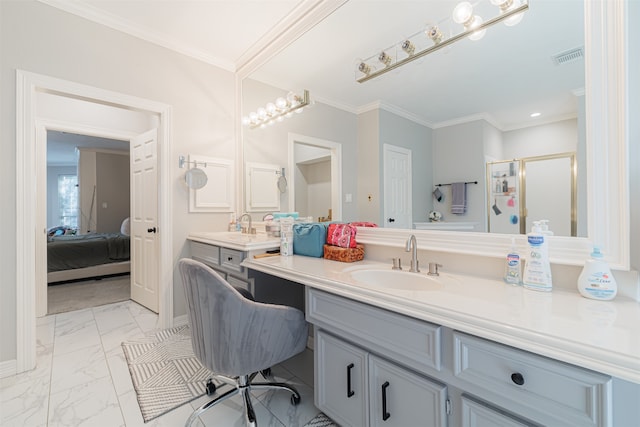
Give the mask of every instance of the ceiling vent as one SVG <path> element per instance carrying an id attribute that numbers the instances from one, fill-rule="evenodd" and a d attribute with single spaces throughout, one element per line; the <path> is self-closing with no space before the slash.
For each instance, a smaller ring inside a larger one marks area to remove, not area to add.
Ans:
<path id="1" fill-rule="evenodd" d="M 552 56 L 553 62 L 557 65 L 561 65 L 579 60 L 584 57 L 584 47 L 577 47 L 557 54 Z"/>

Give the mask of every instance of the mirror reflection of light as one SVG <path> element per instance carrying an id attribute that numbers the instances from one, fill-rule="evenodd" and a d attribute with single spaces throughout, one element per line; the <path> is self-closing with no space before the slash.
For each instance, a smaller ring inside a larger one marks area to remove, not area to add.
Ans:
<path id="1" fill-rule="evenodd" d="M 533 112 L 535 113 L 531 113 L 530 116 L 531 118 L 535 118 L 541 116 L 541 113 L 539 112 Z"/>

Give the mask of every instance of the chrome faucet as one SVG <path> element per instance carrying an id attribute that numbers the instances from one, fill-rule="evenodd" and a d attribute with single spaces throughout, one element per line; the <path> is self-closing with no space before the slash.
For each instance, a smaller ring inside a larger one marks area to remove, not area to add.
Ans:
<path id="1" fill-rule="evenodd" d="M 241 231 L 245 234 L 255 234 L 255 230 L 252 227 L 252 217 L 248 213 L 244 213 L 239 219 L 239 223 L 240 221 L 241 225 L 245 217 L 247 217 L 249 222 L 248 226 L 247 228 L 243 227 L 242 227 Z"/>
<path id="2" fill-rule="evenodd" d="M 412 252 L 412 258 L 411 263 L 410 272 L 420 272 L 419 266 L 419 262 L 417 258 L 417 243 L 415 235 L 411 235 L 406 243 L 405 252 Z"/>

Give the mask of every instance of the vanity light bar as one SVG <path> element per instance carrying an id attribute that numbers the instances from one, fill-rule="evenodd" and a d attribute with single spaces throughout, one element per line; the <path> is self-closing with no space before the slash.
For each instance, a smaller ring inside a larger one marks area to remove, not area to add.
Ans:
<path id="1" fill-rule="evenodd" d="M 366 75 L 355 79 L 358 83 L 363 83 L 374 78 L 393 70 L 424 56 L 450 45 L 475 33 L 478 33 L 494 25 L 518 14 L 523 13 L 529 9 L 529 1 L 524 1 L 520 6 L 504 12 L 496 17 L 492 18 L 473 28 L 466 28 L 465 31 L 445 39 L 439 38 L 437 42 L 433 45 L 408 56 L 405 58 L 397 61 L 378 70 L 371 70 L 371 67 L 365 62 L 361 62 L 358 66 L 359 70 Z M 401 44 L 406 42 L 405 40 Z"/>
<path id="2" fill-rule="evenodd" d="M 268 103 L 265 108 L 260 108 L 255 112 L 251 112 L 249 115 L 242 118 L 243 125 L 247 126 L 251 129 L 260 128 L 282 121 L 286 118 L 290 118 L 293 112 L 301 113 L 305 107 L 311 104 L 310 98 L 308 90 L 304 90 L 302 97 L 292 92 L 289 93 L 286 98 L 279 98 L 273 103 Z"/>

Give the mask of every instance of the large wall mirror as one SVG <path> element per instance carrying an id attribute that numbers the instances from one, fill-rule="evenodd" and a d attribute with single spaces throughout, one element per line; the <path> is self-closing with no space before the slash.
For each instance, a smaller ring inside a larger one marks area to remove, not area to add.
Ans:
<path id="1" fill-rule="evenodd" d="M 562 175 L 574 178 L 573 228 L 555 241 L 557 261 L 575 264 L 593 242 L 608 246 L 612 261 L 626 266 L 628 255 L 620 239 L 599 223 L 602 217 L 615 218 L 619 211 L 595 206 L 609 196 L 595 179 L 610 181 L 611 173 L 590 170 L 590 158 L 603 150 L 617 155 L 617 147 L 593 145 L 599 125 L 592 120 L 602 110 L 591 102 L 601 96 L 602 89 L 585 88 L 585 78 L 608 78 L 600 47 L 588 53 L 590 36 L 614 37 L 612 28 L 593 28 L 594 15 L 605 13 L 606 4 L 599 9 L 577 0 L 557 3 L 533 0 L 519 25 L 498 24 L 489 28 L 481 41 L 463 40 L 364 83 L 358 83 L 357 63 L 364 61 L 376 69 L 384 66 L 375 59 L 382 50 L 393 55 L 407 55 L 388 48 L 436 22 L 446 35 L 458 31 L 448 21 L 456 1 L 441 0 L 432 2 L 348 1 L 243 78 L 241 94 L 243 116 L 290 92 L 308 89 L 315 103 L 290 119 L 264 128 L 242 128 L 244 162 L 269 162 L 287 169 L 289 179 L 297 180 L 300 173 L 292 153 L 291 135 L 302 135 L 342 146 L 338 219 L 374 221 L 385 228 L 371 233 L 376 236 L 405 236 L 409 228 L 431 242 L 433 233 L 414 230 L 429 222 L 429 211 L 440 211 L 448 230 L 468 229 L 472 233 L 451 232 L 437 235 L 440 247 L 449 239 L 454 252 L 463 245 L 488 245 L 501 252 L 507 234 L 487 235 L 494 206 L 516 221 L 524 220 L 513 197 L 504 197 L 502 206 L 492 199 L 493 176 L 487 170 L 492 163 L 516 159 L 545 158 L 568 152 L 575 156 L 572 172 Z M 411 152 L 409 221 L 390 221 L 389 208 L 388 185 L 385 181 L 385 145 Z M 465 215 L 451 213 L 452 194 L 448 183 L 468 182 Z M 281 210 L 297 210 L 295 195 L 282 194 Z M 480 13 L 497 15 L 497 8 L 485 0 L 475 4 Z M 317 174 L 324 170 L 328 180 L 337 178 L 326 165 L 316 167 Z M 545 206 L 528 206 L 543 217 Z M 439 200 L 431 194 L 438 188 L 444 196 Z M 553 194 L 553 186 L 535 192 Z M 596 118 L 604 123 L 613 111 Z M 514 227 L 518 234 L 527 227 Z M 537 179 L 542 182 L 549 186 L 549 179 Z"/>

